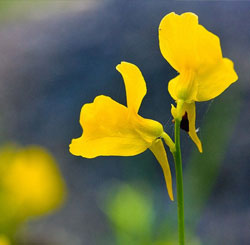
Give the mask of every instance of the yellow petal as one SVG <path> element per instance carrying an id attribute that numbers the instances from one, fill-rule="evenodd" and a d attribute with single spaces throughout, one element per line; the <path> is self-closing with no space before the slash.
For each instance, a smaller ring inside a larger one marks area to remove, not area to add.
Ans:
<path id="1" fill-rule="evenodd" d="M 195 124 L 196 116 L 195 106 L 195 102 L 191 102 L 193 103 L 184 103 L 183 106 L 183 111 L 184 113 L 187 112 L 187 114 L 189 125 L 189 131 L 188 133 L 191 138 L 196 145 L 199 151 L 202 153 L 202 145 L 197 135 L 196 130 Z"/>
<path id="2" fill-rule="evenodd" d="M 204 101 L 212 99 L 220 94 L 233 83 L 237 81 L 238 77 L 234 69 L 232 61 L 226 58 L 223 58 L 218 64 L 211 69 L 204 71 L 200 72 L 196 77 L 197 82 L 198 86 L 198 90 L 196 98 L 196 101 Z"/>
<path id="3" fill-rule="evenodd" d="M 172 98 L 177 101 L 177 100 L 181 100 L 189 102 L 195 100 L 197 94 L 198 88 L 198 84 L 196 80 L 195 79 L 195 73 L 191 70 L 184 70 L 182 73 L 171 80 L 170 81 L 168 85 L 168 90 Z"/>
<path id="4" fill-rule="evenodd" d="M 99 156 L 111 156 L 109 155 L 129 156 L 136 155 L 144 151 L 149 148 L 153 141 L 162 134 L 163 130 L 162 125 L 158 122 L 140 117 L 137 113 L 131 113 L 128 108 L 116 102 L 109 97 L 101 95 L 95 98 L 94 102 L 83 106 L 80 117 L 80 122 L 83 129 L 83 133 L 81 137 L 77 139 L 73 139 L 70 148 L 70 152 L 75 155 L 89 158 L 93 158 Z"/>
<path id="5" fill-rule="evenodd" d="M 172 185 L 172 180 L 171 173 L 167 157 L 165 149 L 163 143 L 161 139 L 157 139 L 152 145 L 150 148 L 150 149 L 153 153 L 161 166 L 163 171 L 167 188 L 169 196 L 172 201 L 174 200 L 173 196 Z"/>
<path id="6" fill-rule="evenodd" d="M 196 70 L 200 68 L 205 66 L 214 64 L 218 62 L 222 57 L 219 38 L 215 35 L 207 30 L 202 26 L 198 24 L 198 16 L 192 13 L 185 13 L 181 15 L 178 15 L 172 12 L 164 17 L 161 22 L 159 28 L 159 43 L 161 52 L 164 57 L 170 64 L 174 69 L 181 73 L 182 70 L 189 69 Z"/>
<path id="7" fill-rule="evenodd" d="M 177 76 L 169 81 L 168 85 L 168 89 L 169 93 L 174 100 L 177 101 L 178 99 L 178 95 L 176 94 L 178 94 L 177 90 L 178 92 L 177 88 L 180 75 Z"/>
<path id="8" fill-rule="evenodd" d="M 178 116 L 177 108 L 172 104 L 171 105 L 171 113 L 174 119 L 176 119 L 177 117 L 180 121 L 182 119 L 178 118 Z"/>
<path id="9" fill-rule="evenodd" d="M 140 107 L 142 100 L 146 94 L 147 90 L 145 81 L 141 72 L 137 66 L 133 64 L 126 62 L 121 62 L 121 64 L 117 65 L 116 68 L 121 74 L 124 80 L 125 88 L 126 88 L 127 104 L 128 108 L 133 110 L 133 111 L 137 113 Z"/>

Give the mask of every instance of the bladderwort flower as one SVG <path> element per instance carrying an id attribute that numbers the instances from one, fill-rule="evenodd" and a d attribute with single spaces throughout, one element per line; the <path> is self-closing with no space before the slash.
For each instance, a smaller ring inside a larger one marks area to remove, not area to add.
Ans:
<path id="1" fill-rule="evenodd" d="M 122 75 L 124 82 L 126 91 L 127 107 L 115 101 L 107 96 L 101 95 L 96 97 L 93 102 L 83 105 L 80 115 L 80 121 L 83 131 L 82 136 L 76 139 L 73 139 L 70 145 L 70 151 L 73 155 L 80 156 L 87 158 L 94 158 L 98 156 L 131 156 L 139 154 L 143 152 L 147 149 L 151 150 L 162 167 L 170 200 L 173 200 L 172 181 L 170 169 L 165 149 L 162 141 L 162 137 L 172 152 L 175 150 L 175 146 L 171 139 L 164 131 L 162 126 L 159 122 L 141 117 L 138 113 L 141 103 L 147 91 L 145 81 L 141 72 L 138 67 L 130 63 L 122 62 L 116 68 Z"/>
<path id="2" fill-rule="evenodd" d="M 179 74 L 168 83 L 168 90 L 171 96 L 177 103 L 176 107 L 172 106 L 171 112 L 175 120 L 186 120 L 188 124 L 186 128 L 191 138 L 197 146 L 200 152 L 202 152 L 202 145 L 196 133 L 195 121 L 196 115 L 195 106 L 195 102 L 211 100 L 219 95 L 227 88 L 239 78 L 234 69 L 233 62 L 227 58 L 223 58 L 219 38 L 214 34 L 210 32 L 198 23 L 198 16 L 193 13 L 186 13 L 179 15 L 172 12 L 164 17 L 161 22 L 159 28 L 159 44 L 162 55 Z"/>

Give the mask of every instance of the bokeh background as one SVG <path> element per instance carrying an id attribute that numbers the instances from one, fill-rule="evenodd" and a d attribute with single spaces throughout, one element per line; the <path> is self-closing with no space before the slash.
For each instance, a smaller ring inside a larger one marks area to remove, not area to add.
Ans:
<path id="1" fill-rule="evenodd" d="M 85 103 L 92 102 L 95 96 L 102 94 L 108 95 L 120 103 L 126 104 L 125 91 L 122 79 L 114 67 L 122 61 L 128 61 L 140 67 L 147 83 L 148 93 L 143 102 L 139 113 L 144 117 L 151 118 L 161 122 L 168 133 L 173 137 L 173 125 L 170 113 L 170 103 L 174 103 L 167 92 L 167 82 L 177 74 L 161 55 L 158 44 L 158 26 L 164 15 L 173 11 L 179 14 L 189 11 L 196 13 L 201 24 L 220 37 L 224 56 L 234 61 L 239 80 L 219 97 L 206 103 L 197 104 L 197 125 L 204 148 L 204 153 L 200 155 L 186 133 L 182 132 L 182 141 L 184 172 L 185 203 L 188 243 L 193 245 L 250 244 L 250 169 L 249 165 L 250 157 L 250 88 L 249 84 L 250 52 L 250 1 L 184 1 L 100 0 L 44 1 L 0 1 L 0 138 L 2 146 L 7 142 L 15 142 L 21 145 L 37 144 L 47 148 L 56 158 L 66 183 L 68 191 L 67 200 L 60 210 L 48 216 L 30 221 L 20 232 L 20 244 L 99 245 L 176 244 L 177 234 L 176 202 L 171 202 L 168 197 L 161 168 L 150 151 L 134 157 L 99 157 L 95 159 L 88 159 L 72 156 L 68 151 L 68 146 L 72 138 L 77 138 L 82 132 L 78 121 L 81 107 Z M 168 154 L 172 171 L 174 176 L 173 158 Z"/>

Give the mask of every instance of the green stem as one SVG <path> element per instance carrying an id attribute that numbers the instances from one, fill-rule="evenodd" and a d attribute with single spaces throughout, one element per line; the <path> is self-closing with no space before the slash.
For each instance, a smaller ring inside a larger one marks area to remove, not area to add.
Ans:
<path id="1" fill-rule="evenodd" d="M 179 241 L 179 245 L 184 245 L 185 243 L 185 234 L 184 213 L 184 205 L 183 186 L 182 167 L 181 151 L 180 144 L 180 122 L 177 118 L 175 121 L 175 145 L 176 149 L 173 153 L 175 163 L 176 173 L 176 177 L 177 195 L 178 215 L 178 223 Z"/>

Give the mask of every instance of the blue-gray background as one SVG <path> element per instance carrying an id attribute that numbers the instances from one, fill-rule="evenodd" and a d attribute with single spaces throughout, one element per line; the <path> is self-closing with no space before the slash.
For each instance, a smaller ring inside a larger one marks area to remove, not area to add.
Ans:
<path id="1" fill-rule="evenodd" d="M 149 151 L 138 156 L 126 158 L 118 157 L 99 157 L 91 160 L 76 157 L 69 154 L 68 145 L 72 139 L 81 135 L 81 128 L 78 121 L 81 107 L 84 103 L 92 102 L 95 96 L 102 94 L 108 95 L 120 103 L 126 104 L 124 86 L 120 74 L 115 70 L 115 66 L 122 61 L 128 61 L 140 67 L 147 83 L 148 93 L 143 102 L 140 112 L 142 116 L 160 121 L 168 133 L 173 137 L 173 125 L 171 121 L 170 106 L 173 102 L 167 91 L 167 82 L 177 74 L 160 54 L 158 43 L 158 25 L 165 14 L 174 11 L 179 14 L 190 10 L 198 15 L 200 23 L 220 37 L 224 56 L 233 60 L 240 80 L 233 85 L 220 97 L 211 102 L 197 105 L 197 125 L 200 129 L 200 136 L 204 144 L 204 158 L 200 159 L 194 145 L 185 133 L 182 134 L 182 142 L 184 165 L 184 175 L 191 176 L 185 188 L 192 186 L 193 192 L 185 189 L 186 207 L 188 224 L 192 218 L 197 222 L 195 233 L 203 244 L 237 244 L 246 245 L 250 243 L 250 205 L 249 188 L 250 104 L 249 74 L 250 62 L 250 1 L 124 1 L 120 0 L 100 1 L 24 1 L 9 3 L 1 2 L 0 45 L 0 104 L 1 142 L 14 141 L 24 145 L 29 144 L 37 144 L 47 147 L 57 159 L 68 187 L 68 200 L 62 209 L 53 215 L 33 222 L 29 229 L 29 234 L 37 240 L 54 241 L 55 244 L 101 244 L 116 244 L 109 221 L 102 210 L 102 198 L 108 190 L 108 184 L 115 180 L 128 183 L 138 181 L 144 183 L 153 190 L 157 217 L 160 223 L 162 212 L 176 205 L 168 200 L 161 169 Z M 198 177 L 207 172 L 212 177 L 203 183 Z M 201 203 L 195 204 L 196 193 L 200 194 Z M 172 172 L 174 173 L 173 159 L 169 156 Z M 194 162 L 200 160 L 198 165 L 192 165 L 192 158 Z M 172 226 L 177 227 L 175 218 Z M 203 188 L 207 194 L 202 197 Z M 196 204 L 199 212 L 195 213 Z M 220 163 L 213 164 L 214 159 Z"/>

